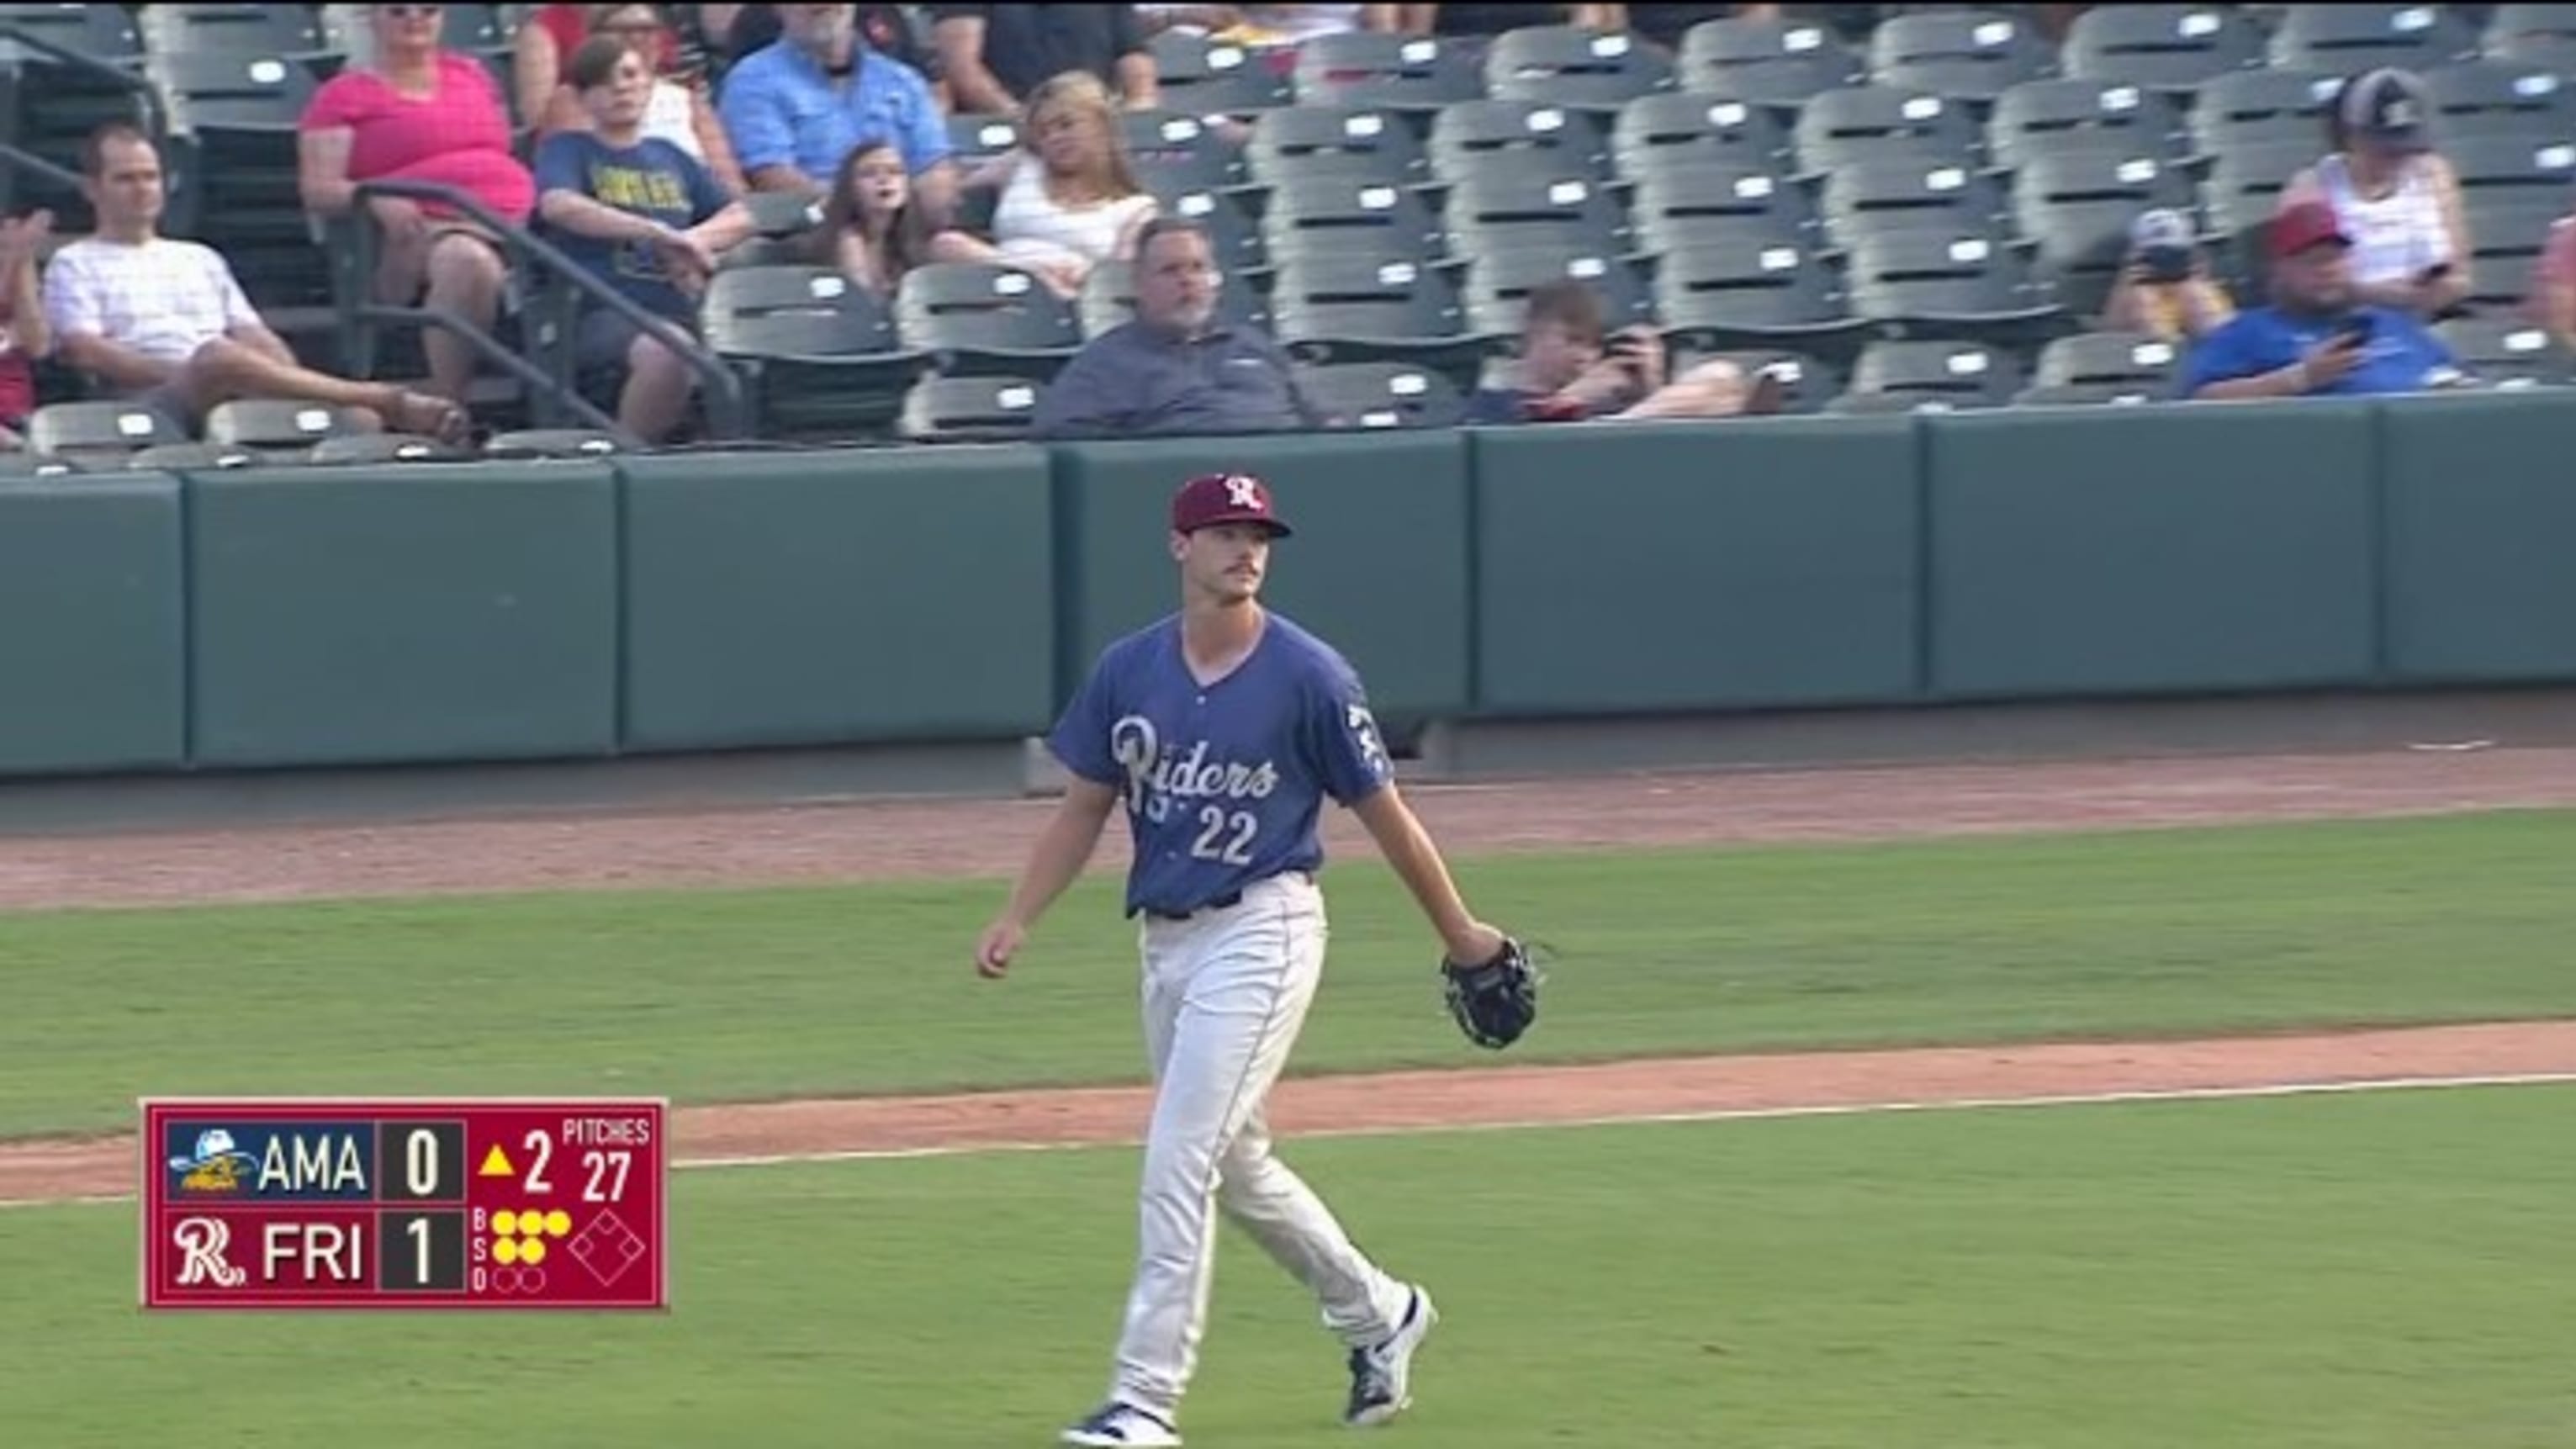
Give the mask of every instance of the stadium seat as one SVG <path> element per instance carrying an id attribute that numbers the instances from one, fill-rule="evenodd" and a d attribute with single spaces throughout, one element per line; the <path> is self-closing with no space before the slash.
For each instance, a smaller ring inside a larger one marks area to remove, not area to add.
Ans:
<path id="1" fill-rule="evenodd" d="M 1342 255 L 1288 257 L 1279 267 L 1269 298 L 1274 336 L 1303 362 L 1387 361 L 1451 372 L 1468 365 L 1484 350 L 1481 341 L 1467 333 L 1456 286 L 1437 268 L 1408 261 Z"/>
<path id="2" fill-rule="evenodd" d="M 1862 82 L 1867 71 L 1862 57 L 1827 28 L 1810 22 L 1731 16 L 1702 21 L 1685 30 L 1676 60 L 1676 79 L 1683 91 L 1752 103 L 1784 111 L 1795 109 L 1820 92 Z"/>
<path id="3" fill-rule="evenodd" d="M 1599 298 L 1606 330 L 1656 322 L 1652 291 L 1640 269 L 1615 255 L 1605 253 L 1565 255 L 1536 251 L 1477 252 L 1467 266 L 1461 294 L 1465 331 L 1488 340 L 1516 338 L 1521 333 L 1528 293 L 1537 286 L 1564 279 L 1580 281 Z"/>
<path id="4" fill-rule="evenodd" d="M 2335 73 L 2275 68 L 2231 73 L 2208 82 L 2196 95 L 2189 119 L 2194 157 L 2210 158 L 2248 147 L 2297 144 L 2321 154 L 2326 146 L 2325 114 L 2342 81 Z"/>
<path id="5" fill-rule="evenodd" d="M 1864 347 L 1854 368 L 1846 397 L 1875 395 L 1939 401 L 1954 406 L 1999 406 L 2007 403 L 2025 386 L 2021 366 L 2011 351 L 1983 344 L 1953 339 L 1877 340 Z"/>
<path id="6" fill-rule="evenodd" d="M 1801 174 L 1822 176 L 1859 161 L 1903 158 L 1963 166 L 1982 165 L 1982 126 L 1969 108 L 1929 92 L 1865 84 L 1822 93 L 1807 104 L 1797 116 L 1793 136 Z"/>
<path id="7" fill-rule="evenodd" d="M 356 434 L 366 430 L 350 410 L 320 404 L 280 399 L 241 399 L 220 404 L 208 411 L 202 433 L 208 442 L 254 450 L 264 457 L 303 456 L 324 439 Z"/>
<path id="8" fill-rule="evenodd" d="M 2457 176 L 2464 200 L 2489 195 L 2547 195 L 2562 199 L 2571 180 L 2576 180 L 2576 143 L 2555 136 L 2544 139 L 2499 135 L 2466 137 L 2443 144 L 2442 152 Z"/>
<path id="9" fill-rule="evenodd" d="M 138 20 L 145 53 L 158 56 L 266 55 L 309 56 L 324 54 L 325 42 L 314 6 L 246 3 L 160 3 L 139 6 Z"/>
<path id="10" fill-rule="evenodd" d="M 1535 168 L 1498 175 L 1470 174 L 1451 191 L 1441 213 L 1453 256 L 1463 259 L 1509 251 L 1535 251 L 1561 257 L 1626 254 L 1633 246 L 1626 209 L 1599 182 L 1580 175 L 1570 176 Z"/>
<path id="11" fill-rule="evenodd" d="M 2199 198 L 2190 177 L 2181 167 L 2149 155 L 2098 150 L 2033 157 L 2016 177 L 2011 199 L 2015 231 L 2029 239 L 2062 241 L 2071 231 L 2097 235 L 2123 234 L 2141 212 L 2161 208 L 2191 213 Z"/>
<path id="12" fill-rule="evenodd" d="M 752 216 L 755 236 L 774 239 L 790 237 L 823 224 L 822 199 L 793 192 L 754 191 L 740 198 Z"/>
<path id="13" fill-rule="evenodd" d="M 1265 113 L 1254 126 L 1243 153 L 1248 179 L 1271 189 L 1307 180 L 1417 187 L 1434 179 L 1420 135 L 1401 113 L 1375 108 L 1296 106 Z"/>
<path id="14" fill-rule="evenodd" d="M 1375 260 L 1429 262 L 1446 256 L 1445 234 L 1435 213 L 1418 190 L 1374 184 L 1300 180 L 1270 191 L 1260 225 L 1266 251 L 1274 268 L 1291 256 L 1356 253 Z"/>
<path id="15" fill-rule="evenodd" d="M 1038 406 L 1047 384 L 1038 378 L 994 374 L 970 376 L 933 375 L 916 381 L 905 393 L 895 432 L 901 440 L 920 443 L 1003 442 L 1029 438 Z"/>
<path id="16" fill-rule="evenodd" d="M 1605 121 L 1593 113 L 1527 101 L 1478 100 L 1445 107 L 1431 116 L 1428 152 L 1432 175 L 1444 185 L 1455 185 L 1474 171 L 1517 158 L 1542 157 L 1556 174 L 1612 179 Z"/>
<path id="17" fill-rule="evenodd" d="M 2000 408 L 2012 405 L 2009 397 L 1983 394 L 1910 391 L 1871 392 L 1852 389 L 1835 396 L 1821 410 L 1824 414 L 1838 416 L 1939 413 Z"/>
<path id="18" fill-rule="evenodd" d="M 147 447 L 125 455 L 121 464 L 126 471 L 199 472 L 222 471 L 258 467 L 273 462 L 298 462 L 301 458 L 292 454 L 274 460 L 255 450 L 233 444 L 210 441 L 182 441 Z"/>
<path id="19" fill-rule="evenodd" d="M 114 119 L 150 126 L 154 96 L 139 74 L 141 40 L 130 12 L 123 5 L 63 4 L 13 7 L 0 23 L 42 45 L 99 63 L 95 67 L 63 62 L 44 51 L 7 43 L 6 50 L 26 58 L 0 65 L 0 123 L 12 144 L 46 162 L 77 175 L 81 142 L 97 126 Z M 18 166 L 0 166 L 0 210 L 17 215 L 42 205 L 56 212 L 55 234 L 66 237 L 86 234 L 95 225 L 88 202 L 79 188 Z"/>
<path id="20" fill-rule="evenodd" d="M 2508 3 L 2494 6 L 2481 36 L 2481 53 L 2488 58 L 2545 69 L 2576 81 L 2576 3 Z"/>
<path id="21" fill-rule="evenodd" d="M 1313 36 L 1299 43 L 1291 79 L 1297 104 L 1376 108 L 1410 112 L 1426 112 L 1483 95 L 1483 84 L 1477 61 L 1465 48 L 1446 38 L 1403 36 L 1379 32 L 1351 31 Z"/>
<path id="22" fill-rule="evenodd" d="M 1324 417 L 1326 430 L 1437 429 L 1458 426 L 1465 412 L 1465 398 L 1451 378 L 1436 370 L 1389 361 L 1299 365 L 1296 371 L 1297 385 L 1312 406 Z"/>
<path id="23" fill-rule="evenodd" d="M 1486 93 L 1492 97 L 1598 111 L 1613 111 L 1639 97 L 1672 90 L 1676 83 L 1671 64 L 1659 50 L 1624 32 L 1605 32 L 1569 25 L 1530 25 L 1498 33 L 1486 51 L 1482 67 Z"/>
<path id="24" fill-rule="evenodd" d="M 2422 75 L 2434 112 L 2431 129 L 2438 145 L 2446 146 L 2466 138 L 2497 136 L 2545 143 L 2576 138 L 2576 84 L 2537 66 L 2499 61 L 2471 61 L 2431 69 Z"/>
<path id="25" fill-rule="evenodd" d="M 500 431 L 486 440 L 479 452 L 486 459 L 537 460 L 573 460 L 614 455 L 624 450 L 615 436 L 595 429 L 579 428 L 539 428 Z"/>
<path id="26" fill-rule="evenodd" d="M 2167 391 L 2142 382 L 2113 382 L 2034 384 L 2013 395 L 2008 405 L 2013 407 L 2143 405 L 2171 400 Z"/>
<path id="27" fill-rule="evenodd" d="M 2124 82 L 2056 79 L 2027 82 L 2002 94 L 1986 124 L 1986 153 L 1996 168 L 2015 168 L 2031 157 L 2087 150 L 2109 150 L 2176 161 L 2189 154 L 2191 139 L 2181 111 L 2164 93 Z"/>
<path id="28" fill-rule="evenodd" d="M 1673 166 L 1717 162 L 1766 170 L 1785 169 L 1794 163 L 1794 151 L 1788 127 L 1773 110 L 1750 102 L 1683 93 L 1643 96 L 1618 111 L 1608 138 L 1614 175 L 1635 184 L 1648 172 Z"/>
<path id="29" fill-rule="evenodd" d="M 1901 158 L 1851 163 L 1834 171 L 1824 182 L 1822 214 L 1829 234 L 1838 246 L 1856 246 L 1862 237 L 1898 230 L 1930 228 L 1966 235 L 2009 236 L 2009 198 L 2003 186 L 1990 174 L 1945 162 Z"/>
<path id="30" fill-rule="evenodd" d="M 1659 165 L 1638 178 L 1629 200 L 1630 222 L 1638 251 L 1657 252 L 1688 245 L 1714 228 L 1806 246 L 1820 246 L 1826 239 L 1813 192 L 1784 173 L 1707 161 L 1696 165 Z"/>
<path id="31" fill-rule="evenodd" d="M 471 456 L 462 449 L 430 437 L 411 434 L 378 432 L 328 437 L 314 444 L 306 457 L 314 464 L 357 465 L 402 462 L 460 462 Z"/>
<path id="32" fill-rule="evenodd" d="M 2479 34 L 2453 7 L 2419 3 L 2375 3 L 2371 0 L 2340 0 L 2333 4 L 2297 4 L 2286 6 L 2266 49 L 2272 66 L 2353 75 L 2376 67 L 2393 66 L 2421 72 L 2478 55 Z"/>
<path id="33" fill-rule="evenodd" d="M 163 95 L 170 129 L 164 163 L 178 181 L 170 197 L 169 228 L 223 252 L 248 295 L 283 335 L 332 326 L 330 273 L 317 253 L 299 185 L 298 124 L 318 84 L 305 66 L 279 53 L 214 50 L 151 55 L 143 71 Z"/>
<path id="34" fill-rule="evenodd" d="M 2452 349 L 2461 367 L 2488 383 L 2522 382 L 2533 385 L 2558 386 L 2576 384 L 2576 357 L 2532 321 L 2508 316 L 2471 316 L 2442 320 L 2434 329 Z"/>
<path id="35" fill-rule="evenodd" d="M 2145 3 L 2085 6 L 2069 27 L 2060 54 L 2060 65 L 2067 76 L 2108 84 L 2130 84 L 2161 93 L 2191 93 L 2222 76 L 2263 66 L 2266 37 L 2261 27 L 2239 9 L 2230 5 Z"/>
<path id="36" fill-rule="evenodd" d="M 71 458 L 86 463 L 101 461 L 117 462 L 144 448 L 191 441 L 180 424 L 164 412 L 141 403 L 113 400 L 51 402 L 38 407 L 28 418 L 24 436 L 33 452 Z"/>
<path id="37" fill-rule="evenodd" d="M 2030 381 L 2040 386 L 2122 384 L 2153 389 L 2169 385 L 2178 374 L 2183 350 L 2174 343 L 2140 331 L 2102 330 L 2051 339 L 2039 350 Z"/>
<path id="38" fill-rule="evenodd" d="M 1924 333 L 2010 345 L 2032 343 L 2062 320 L 2064 310 L 2032 275 L 2028 259 L 1984 231 L 1912 230 L 1866 236 L 1852 246 L 1846 268 L 1852 311 L 1867 321 L 1911 334 Z"/>
<path id="39" fill-rule="evenodd" d="M 1006 115 L 969 113 L 948 115 L 945 126 L 953 157 L 960 168 L 971 169 L 1011 151 L 1021 143 L 1018 118 Z"/>
<path id="40" fill-rule="evenodd" d="M 1717 351 L 1786 347 L 1833 357 L 1838 346 L 1858 337 L 1869 324 L 1851 314 L 1839 274 L 1813 249 L 1759 238 L 1731 235 L 1722 230 L 1657 255 L 1653 280 L 1657 309 L 1667 339 Z"/>
<path id="41" fill-rule="evenodd" d="M 2056 74 L 2056 61 L 2048 41 L 2024 19 L 1999 11 L 1967 9 L 1908 12 L 1883 18 L 1871 34 L 1867 55 L 1870 78 L 1878 84 L 1925 91 L 1977 105 L 1988 105 L 2014 85 Z"/>
<path id="42" fill-rule="evenodd" d="M 1196 221 L 1207 230 L 1218 266 L 1232 275 L 1258 274 L 1268 269 L 1267 246 L 1263 232 L 1246 208 L 1246 191 L 1177 190 L 1160 195 L 1163 213 Z"/>
<path id="43" fill-rule="evenodd" d="M 1150 41 L 1162 106 L 1166 111 L 1203 117 L 1256 115 L 1295 103 L 1293 87 L 1285 74 L 1271 67 L 1263 56 L 1240 45 L 1174 27 L 1157 32 Z"/>
<path id="44" fill-rule="evenodd" d="M 2562 197 L 2544 191 L 2532 194 L 2509 192 L 2464 195 L 2463 208 L 2472 261 L 2469 291 L 2463 301 L 2475 308 L 2521 308 L 2530 292 L 2534 272 L 2553 227 L 2569 210 Z"/>
<path id="45" fill-rule="evenodd" d="M 1219 191 L 1244 185 L 1244 163 L 1237 148 L 1198 116 L 1165 108 L 1151 111 L 1124 111 L 1119 115 L 1129 159 L 1142 185 L 1160 195 L 1186 191 Z"/>
<path id="46" fill-rule="evenodd" d="M 1781 383 L 1782 391 L 1780 411 L 1784 414 L 1813 414 L 1819 412 L 1844 389 L 1841 377 L 1820 358 L 1803 353 L 1779 349 L 1705 350 L 1685 344 L 1669 350 L 1667 375 L 1681 376 L 1703 362 L 1723 360 L 1731 363 L 1748 378 L 1766 369 Z"/>
<path id="47" fill-rule="evenodd" d="M 826 268 L 803 266 L 729 268 L 714 275 L 699 311 L 706 344 L 743 376 L 762 437 L 786 441 L 837 441 L 864 438 L 892 423 L 903 392 L 922 368 L 923 356 L 900 345 L 890 311 L 871 293 Z"/>
<path id="48" fill-rule="evenodd" d="M 999 372 L 1050 379 L 1081 345 L 1080 320 L 1071 302 L 1057 296 L 1033 274 L 1015 266 L 982 262 L 935 262 L 909 269 L 898 282 L 893 304 L 897 333 L 906 347 L 933 356 L 939 372 L 950 375 Z"/>

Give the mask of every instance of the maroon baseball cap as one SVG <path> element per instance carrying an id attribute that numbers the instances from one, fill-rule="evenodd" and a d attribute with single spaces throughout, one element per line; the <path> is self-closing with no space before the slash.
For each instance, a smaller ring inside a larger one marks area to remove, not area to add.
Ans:
<path id="1" fill-rule="evenodd" d="M 2285 208 L 2272 220 L 2268 238 L 2270 254 L 2276 259 L 2290 257 L 2328 240 L 2349 247 L 2351 239 L 2345 232 L 2333 207 L 2323 200 L 2306 200 Z"/>
<path id="2" fill-rule="evenodd" d="M 1188 479 L 1173 496 L 1170 524 L 1175 531 L 1186 533 L 1210 526 L 1233 523 L 1258 523 L 1266 526 L 1274 536 L 1289 536 L 1292 528 L 1276 516 L 1269 490 L 1259 478 L 1245 473 L 1209 473 Z"/>

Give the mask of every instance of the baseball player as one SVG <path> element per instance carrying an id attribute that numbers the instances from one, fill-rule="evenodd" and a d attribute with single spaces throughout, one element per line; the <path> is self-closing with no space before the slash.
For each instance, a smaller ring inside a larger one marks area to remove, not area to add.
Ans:
<path id="1" fill-rule="evenodd" d="M 1325 1326 L 1347 1345 L 1350 1387 L 1342 1418 L 1354 1427 L 1383 1423 L 1407 1407 L 1410 1360 L 1438 1318 L 1426 1292 L 1391 1277 L 1354 1246 L 1327 1207 L 1273 1152 L 1262 1103 L 1289 1057 L 1321 975 L 1328 933 L 1316 822 L 1326 795 L 1354 810 L 1438 931 L 1451 960 L 1482 963 L 1504 949 L 1508 938 L 1467 911 L 1435 845 L 1399 795 L 1359 678 L 1335 649 L 1257 601 L 1273 539 L 1290 535 L 1262 481 L 1245 474 L 1209 474 L 1187 480 L 1171 500 L 1169 547 L 1181 575 L 1181 610 L 1107 647 L 1051 735 L 1049 745 L 1074 778 L 1001 913 L 978 940 L 975 962 L 984 977 L 1002 977 L 1032 926 L 1089 861 L 1110 811 L 1124 803 L 1134 845 L 1125 908 L 1140 924 L 1144 1035 L 1157 1090 L 1142 1167 L 1139 1249 L 1107 1402 L 1060 1437 L 1080 1446 L 1179 1446 L 1178 1409 L 1195 1364 L 1207 1308 L 1218 1206 L 1317 1297 Z"/>

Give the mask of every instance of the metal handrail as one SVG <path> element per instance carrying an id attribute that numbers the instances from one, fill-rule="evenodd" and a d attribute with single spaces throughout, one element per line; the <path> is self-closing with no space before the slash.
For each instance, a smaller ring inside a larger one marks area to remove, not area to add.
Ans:
<path id="1" fill-rule="evenodd" d="M 157 137 L 169 134 L 168 115 L 159 95 L 147 80 L 137 73 L 108 63 L 90 55 L 66 48 L 31 32 L 16 22 L 0 23 L 0 40 L 12 41 L 37 54 L 93 76 L 111 81 L 143 97 L 150 123 L 150 133 Z"/>
<path id="2" fill-rule="evenodd" d="M 375 272 L 380 232 L 367 216 L 363 202 L 374 196 L 443 202 L 491 231 L 512 255 L 513 271 L 560 287 L 558 319 L 569 319 L 577 297 L 597 302 L 664 345 L 699 377 L 711 428 L 719 438 L 747 438 L 752 430 L 741 377 L 689 333 L 623 295 L 554 245 L 498 215 L 470 194 L 440 183 L 377 178 L 357 183 L 351 213 L 358 242 L 352 291 L 361 293 Z M 532 364 L 447 308 L 386 304 L 363 298 L 347 308 L 357 318 L 369 321 L 418 320 L 443 327 L 467 340 L 479 353 L 530 386 L 544 390 L 589 424 L 638 447 L 642 443 L 562 378 Z M 558 357 L 573 339 L 560 337 Z"/>

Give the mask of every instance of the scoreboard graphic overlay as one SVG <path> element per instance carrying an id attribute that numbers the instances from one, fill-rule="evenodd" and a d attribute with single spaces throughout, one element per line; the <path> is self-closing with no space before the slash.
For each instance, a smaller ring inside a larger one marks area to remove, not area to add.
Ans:
<path id="1" fill-rule="evenodd" d="M 666 1310 L 667 1099 L 143 1099 L 140 1269 L 145 1309 L 297 1309 Z"/>

